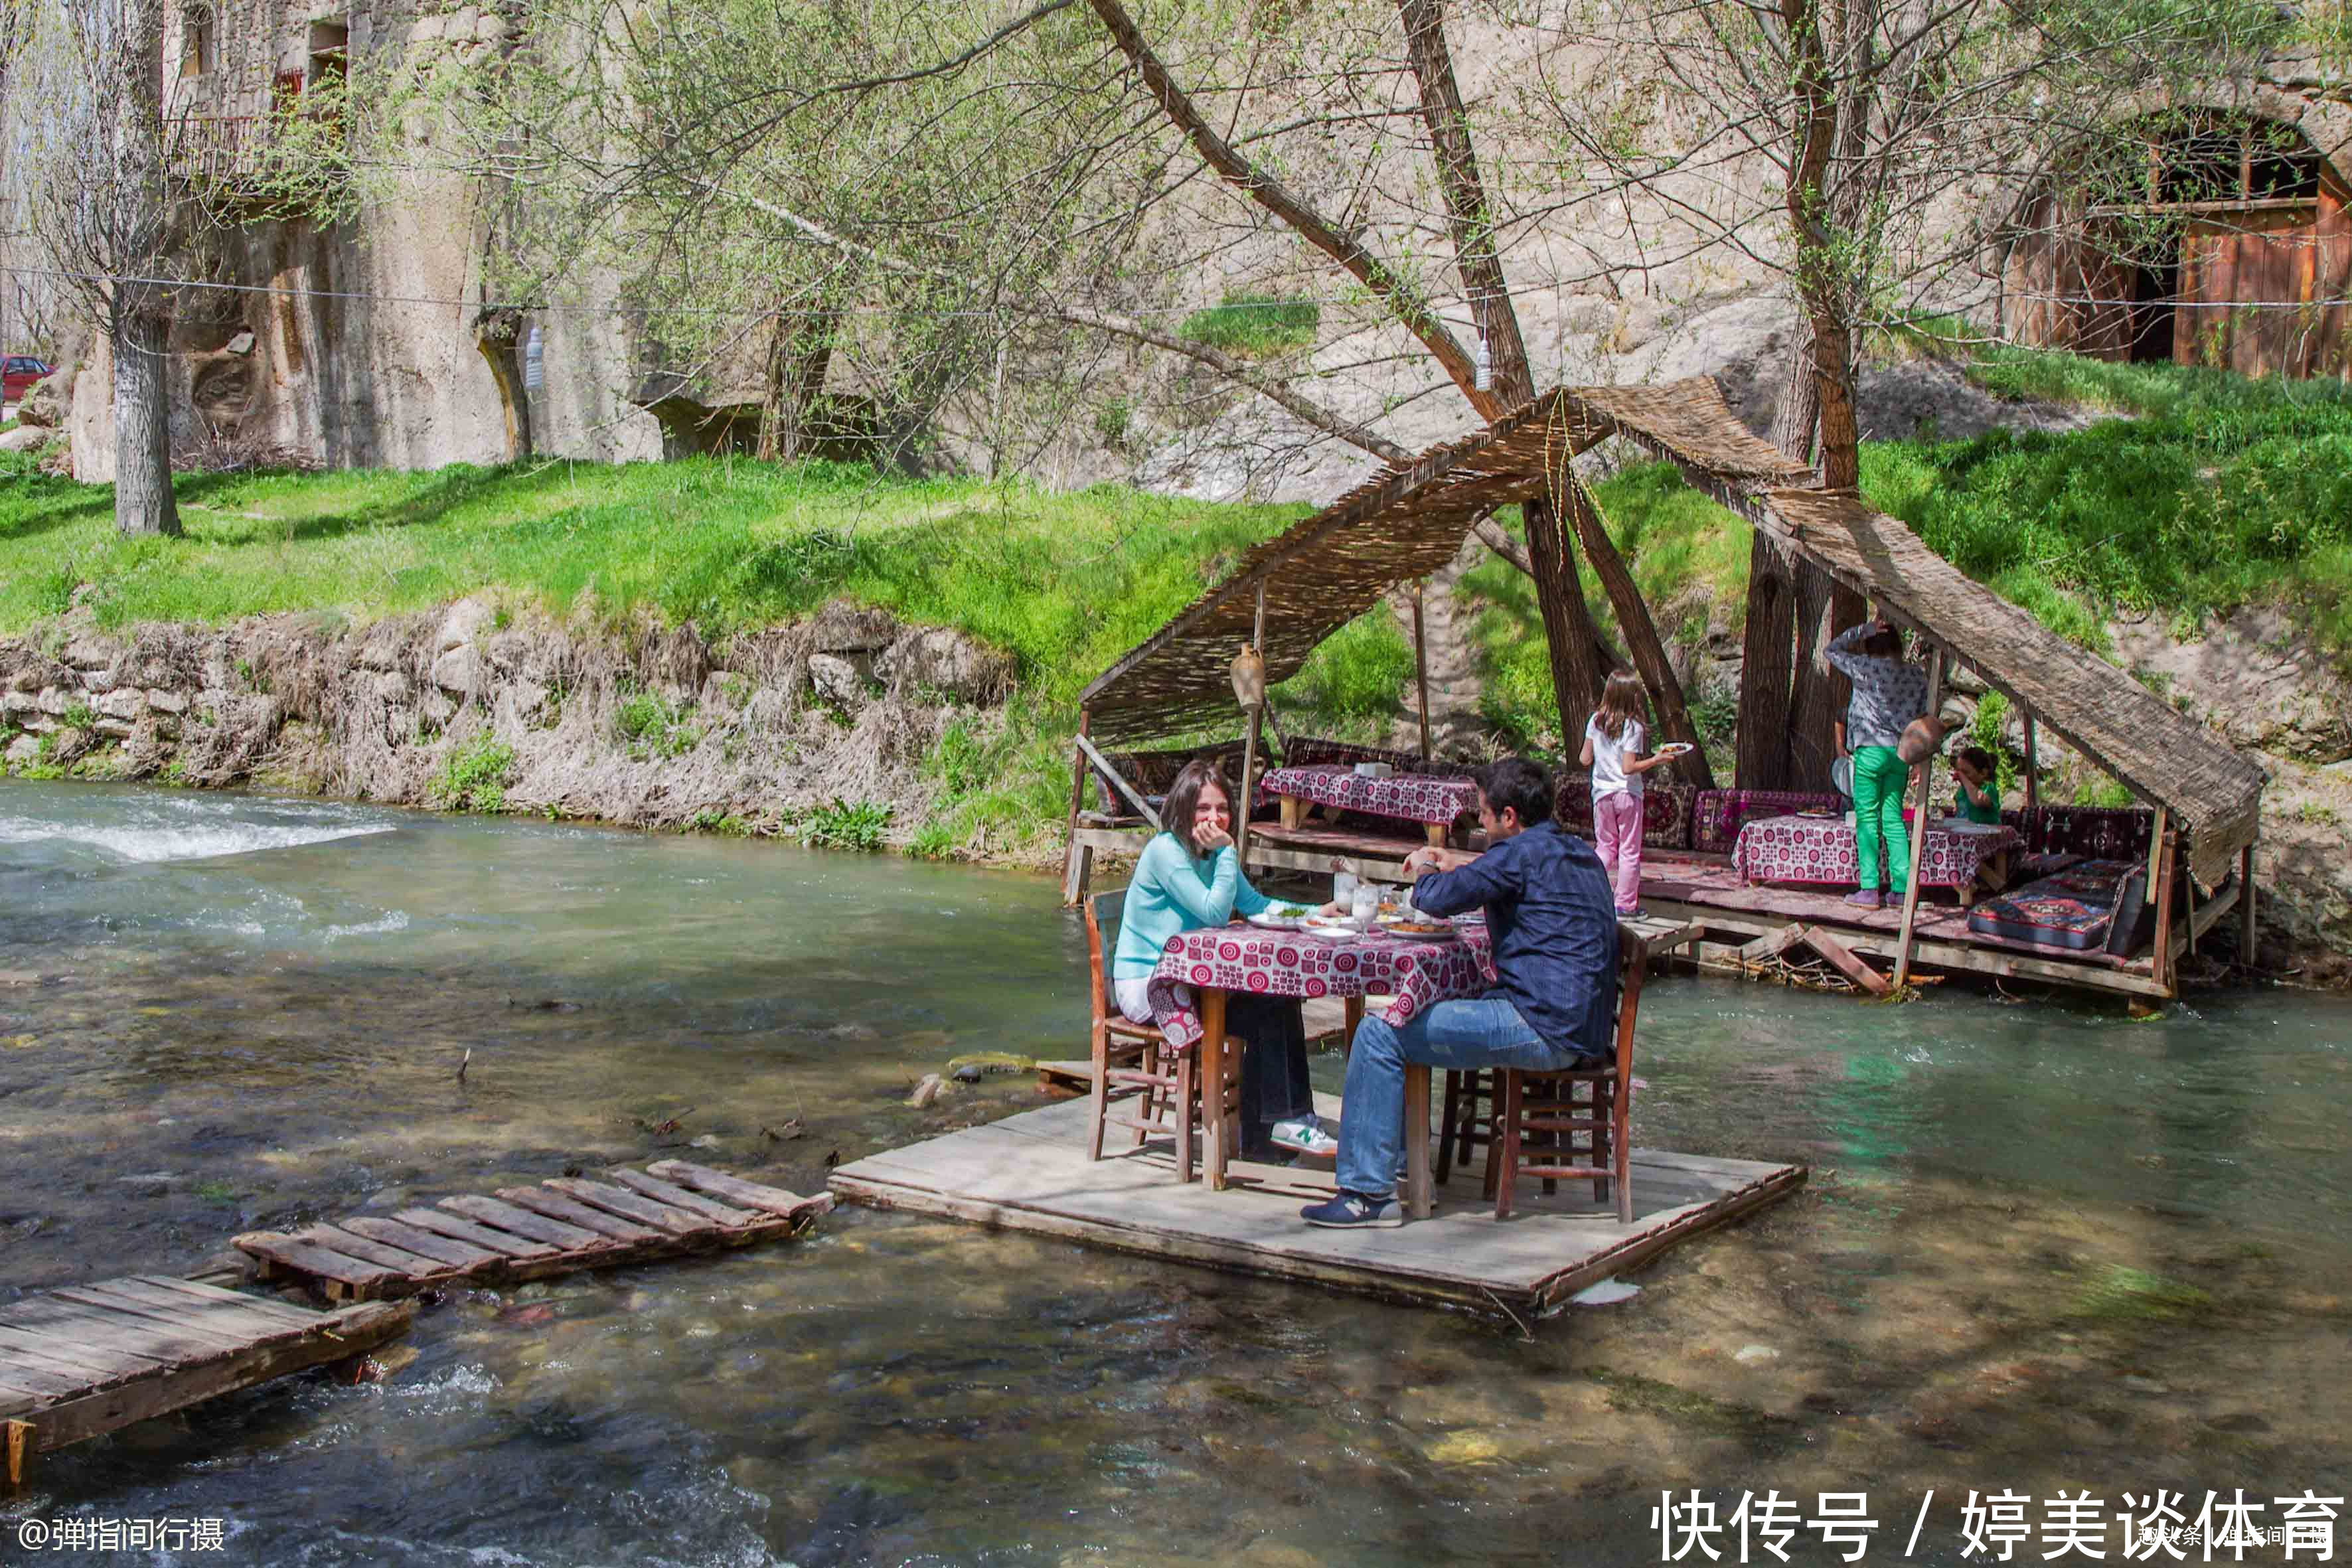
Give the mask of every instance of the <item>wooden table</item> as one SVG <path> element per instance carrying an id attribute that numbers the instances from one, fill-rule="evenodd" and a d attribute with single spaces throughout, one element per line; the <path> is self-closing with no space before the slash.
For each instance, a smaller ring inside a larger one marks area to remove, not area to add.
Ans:
<path id="1" fill-rule="evenodd" d="M 1220 1090 L 1239 1070 L 1224 1051 L 1226 999 L 1230 991 L 1303 999 L 1334 994 L 1344 998 L 1349 1036 L 1362 1016 L 1366 994 L 1386 994 L 1381 1016 L 1399 1026 L 1437 1001 L 1481 994 L 1495 984 L 1484 921 L 1467 918 L 1457 923 L 1457 938 L 1418 939 L 1372 935 L 1343 940 L 1244 926 L 1202 929 L 1171 939 L 1153 978 L 1154 1016 L 1175 1046 L 1200 1045 L 1203 1103 L 1223 1103 Z M 1432 1200 L 1428 1154 L 1429 1068 L 1407 1064 L 1405 1090 L 1408 1157 L 1406 1210 L 1416 1217 L 1427 1216 Z M 1236 1117 L 1209 1117 L 1203 1164 L 1212 1188 L 1223 1190 L 1239 1131 Z M 1175 1000 L 1174 986 L 1190 985 L 1198 996 L 1198 1015 Z"/>
<path id="2" fill-rule="evenodd" d="M 1453 823 L 1477 807 L 1477 786 L 1466 776 L 1394 773 L 1374 777 L 1356 773 L 1350 767 L 1312 766 L 1272 770 L 1259 784 L 1259 797 L 1280 800 L 1283 826 L 1297 829 L 1315 805 L 1421 824 L 1430 845 L 1444 846 Z"/>

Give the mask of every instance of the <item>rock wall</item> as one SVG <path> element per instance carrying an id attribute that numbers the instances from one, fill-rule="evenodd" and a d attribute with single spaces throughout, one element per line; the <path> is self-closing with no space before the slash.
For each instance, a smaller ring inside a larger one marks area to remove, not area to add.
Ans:
<path id="1" fill-rule="evenodd" d="M 0 761 L 11 773 L 135 778 L 219 787 L 253 783 L 400 805 L 485 806 L 476 784 L 497 790 L 497 808 L 652 826 L 703 826 L 778 833 L 833 799 L 891 805 L 891 837 L 903 840 L 920 824 L 932 791 L 919 766 L 951 721 L 997 725 L 1013 671 L 1006 658 L 950 630 L 901 626 L 886 614 L 835 605 L 808 622 L 711 643 L 691 627 L 603 632 L 509 617 L 484 599 L 465 599 L 440 610 L 352 627 L 315 614 L 256 617 L 225 627 L 154 625 L 102 634 L 80 610 L 30 637 L 0 640 Z"/>

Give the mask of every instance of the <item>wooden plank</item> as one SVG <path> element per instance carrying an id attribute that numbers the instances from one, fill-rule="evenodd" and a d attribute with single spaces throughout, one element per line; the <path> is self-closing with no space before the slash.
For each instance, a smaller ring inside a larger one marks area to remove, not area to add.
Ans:
<path id="1" fill-rule="evenodd" d="M 322 1224 L 296 1234 L 299 1238 L 391 1269 L 412 1279 L 442 1276 L 452 1272 L 448 1266 L 435 1259 L 332 1225 Z"/>
<path id="2" fill-rule="evenodd" d="M 331 1294 L 370 1295 L 382 1284 L 403 1278 L 403 1271 L 336 1252 L 311 1242 L 278 1233 L 248 1233 L 234 1237 L 233 1244 L 239 1249 L 299 1274 L 328 1281 Z"/>
<path id="3" fill-rule="evenodd" d="M 544 1258 L 560 1250 L 546 1244 L 503 1233 L 434 1209 L 412 1208 L 398 1212 L 394 1217 L 403 1223 L 478 1247 L 507 1258 L 522 1259 Z"/>
<path id="4" fill-rule="evenodd" d="M 1798 1189 L 1809 1179 L 1807 1168 L 1790 1167 L 1726 1194 L 1695 1213 L 1679 1216 L 1672 1225 L 1658 1226 L 1542 1280 L 1531 1290 L 1535 1316 L 1547 1316 L 1563 1308 L 1574 1294 L 1591 1285 L 1636 1268 L 1667 1248 L 1732 1222 Z"/>
<path id="5" fill-rule="evenodd" d="M 1790 947 L 1803 940 L 1806 929 L 1802 922 L 1792 922 L 1755 940 L 1738 949 L 1737 958 L 1741 963 L 1756 964 L 1779 956 Z"/>
<path id="6" fill-rule="evenodd" d="M 75 1380 L 84 1386 L 95 1386 L 155 1372 L 170 1364 L 170 1358 L 142 1355 L 133 1352 L 44 1336 L 19 1330 L 0 1330 L 0 1367 L 26 1368 Z"/>
<path id="7" fill-rule="evenodd" d="M 137 1293 L 161 1293 L 154 1298 L 184 1297 L 221 1306 L 233 1306 L 296 1322 L 310 1322 L 317 1317 L 315 1312 L 268 1297 L 168 1276 L 132 1276 L 108 1283 L 126 1289 L 137 1287 Z"/>
<path id="8" fill-rule="evenodd" d="M 727 1226 L 739 1226 L 761 1217 L 761 1212 L 733 1207 L 660 1178 L 629 1169 L 614 1167 L 604 1173 L 615 1184 L 641 1195 Z"/>
<path id="9" fill-rule="evenodd" d="M 373 1216 L 349 1216 L 341 1222 L 341 1227 L 459 1271 L 496 1262 L 503 1255 L 390 1219 Z"/>
<path id="10" fill-rule="evenodd" d="M 39 1403 L 56 1397 L 79 1394 L 88 1389 L 86 1378 L 42 1366 L 34 1366 L 10 1361 L 0 1364 L 0 1384 L 14 1400 Z"/>
<path id="11" fill-rule="evenodd" d="M 666 1236 L 666 1232 L 618 1218 L 542 1187 L 498 1188 L 496 1196 L 518 1206 L 598 1233 L 613 1239 L 635 1242 L 649 1241 Z"/>
<path id="12" fill-rule="evenodd" d="M 405 1331 L 413 1319 L 414 1304 L 368 1303 L 341 1311 L 314 1315 L 304 1332 L 240 1347 L 173 1372 L 58 1402 L 41 1412 L 35 1426 L 38 1448 L 52 1450 L 237 1389 L 319 1364 L 351 1359 Z"/>
<path id="13" fill-rule="evenodd" d="M 203 1346 L 195 1341 L 110 1322 L 94 1315 L 71 1324 L 41 1329 L 0 1325 L 0 1361 L 14 1355 L 85 1364 L 99 1370 L 133 1371 L 168 1363 L 175 1358 L 202 1352 Z"/>
<path id="14" fill-rule="evenodd" d="M 182 1323 L 191 1331 L 239 1334 L 248 1331 L 277 1331 L 302 1326 L 311 1316 L 273 1301 L 265 1306 L 253 1299 L 223 1292 L 226 1300 L 187 1299 L 140 1277 L 127 1277 L 56 1290 L 55 1296 Z"/>
<path id="15" fill-rule="evenodd" d="M 541 1184 L 587 1205 L 682 1237 L 710 1228 L 710 1222 L 703 1216 L 670 1207 L 605 1183 L 579 1178 L 554 1178 Z"/>
<path id="16" fill-rule="evenodd" d="M 593 1230 L 545 1216 L 490 1196 L 456 1195 L 440 1199 L 438 1206 L 463 1217 L 478 1221 L 522 1237 L 569 1250 L 591 1249 L 614 1245 L 614 1239 Z"/>
<path id="17" fill-rule="evenodd" d="M 1820 928 L 1808 926 L 1802 931 L 1803 942 L 1819 952 L 1835 967 L 1873 995 L 1884 996 L 1891 993 L 1888 982 L 1842 942 Z"/>
<path id="18" fill-rule="evenodd" d="M 2201 938 L 2229 912 L 2237 907 L 2243 887 L 2242 883 L 2234 881 L 2225 887 L 2211 899 L 2200 905 L 2189 921 L 2189 939 L 2191 945 Z"/>
<path id="19" fill-rule="evenodd" d="M 694 1188 L 748 1207 L 787 1217 L 796 1215 L 821 1199 L 804 1198 L 789 1191 L 750 1181 L 698 1164 L 667 1159 L 647 1166 L 651 1174 Z M 1092 1070 L 1091 1060 L 1070 1064 L 1039 1063 L 1040 1068 L 1071 1066 L 1083 1069 L 1083 1076 L 1090 1082 Z"/>

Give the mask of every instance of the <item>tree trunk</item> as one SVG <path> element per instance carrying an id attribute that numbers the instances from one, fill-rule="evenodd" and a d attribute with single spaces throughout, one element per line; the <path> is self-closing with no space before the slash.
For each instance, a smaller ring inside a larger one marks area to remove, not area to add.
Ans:
<path id="1" fill-rule="evenodd" d="M 520 312 L 509 308 L 483 311 L 475 321 L 475 345 L 490 370 L 500 400 L 505 429 L 505 461 L 517 462 L 530 458 L 535 453 L 535 437 L 520 351 L 523 324 Z"/>
<path id="2" fill-rule="evenodd" d="M 1812 321 L 1814 377 L 1819 397 L 1818 425 L 1819 439 L 1818 469 L 1822 489 L 1858 492 L 1858 434 L 1853 389 L 1853 338 L 1849 327 L 1832 310 L 1816 313 Z"/>
<path id="3" fill-rule="evenodd" d="M 1788 741 L 1794 590 L 1790 563 L 1785 551 L 1770 535 L 1758 528 L 1752 541 L 1736 745 L 1737 754 L 1735 783 L 1741 789 L 1783 789 L 1788 787 L 1790 755 Z"/>
<path id="4" fill-rule="evenodd" d="M 112 312 L 110 341 L 116 428 L 115 518 L 119 534 L 127 536 L 178 536 L 183 532 L 173 489 L 166 359 L 168 321 L 152 290 L 142 285 L 117 285 L 121 289 Z"/>
<path id="5" fill-rule="evenodd" d="M 1790 788 L 1822 791 L 1832 789 L 1832 769 L 1834 759 L 1834 725 L 1845 713 L 1850 695 L 1850 682 L 1826 662 L 1824 649 L 1832 635 L 1864 618 L 1867 605 L 1858 594 L 1840 586 L 1816 564 L 1801 560 L 1796 568 L 1796 662 L 1788 726 L 1790 754 Z"/>
<path id="6" fill-rule="evenodd" d="M 1529 563 L 1547 638 L 1555 697 L 1560 712 L 1562 742 L 1571 753 L 1577 749 L 1568 739 L 1580 733 L 1584 718 L 1597 708 L 1606 673 L 1593 654 L 1599 637 L 1583 595 L 1575 563 L 1557 517 L 1548 500 L 1533 500 L 1523 504 L 1522 514 L 1528 535 Z"/>
<path id="7" fill-rule="evenodd" d="M 1636 668 L 1652 698 L 1659 730 L 1667 739 L 1688 742 L 1696 749 L 1677 764 L 1698 789 L 1716 788 L 1709 763 L 1687 711 L 1683 692 L 1636 584 L 1607 534 L 1599 512 L 1589 493 L 1570 472 L 1567 475 L 1566 503 L 1578 537 L 1609 595 Z"/>
<path id="8" fill-rule="evenodd" d="M 1771 440 L 1783 454 L 1800 462 L 1813 464 L 1820 407 L 1820 388 L 1813 359 L 1813 335 L 1810 318 L 1800 314 L 1790 349 L 1786 384 L 1775 417 Z"/>

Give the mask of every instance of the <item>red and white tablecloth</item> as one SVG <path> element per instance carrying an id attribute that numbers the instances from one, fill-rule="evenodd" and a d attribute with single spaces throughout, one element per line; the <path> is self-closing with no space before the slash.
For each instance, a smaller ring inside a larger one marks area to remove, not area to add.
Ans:
<path id="1" fill-rule="evenodd" d="M 1381 992 L 1393 995 L 1381 1016 L 1400 1026 L 1436 1001 L 1481 994 L 1495 983 L 1486 929 L 1482 921 L 1460 922 L 1461 938 L 1433 941 L 1373 934 L 1339 942 L 1299 931 L 1275 931 L 1248 927 L 1204 929 L 1181 934 L 1168 942 L 1148 988 L 1155 1020 L 1174 1047 L 1186 1049 L 1201 1038 L 1202 1028 L 1193 1005 L 1177 988 L 1212 986 L 1233 992 L 1304 998 Z"/>
<path id="2" fill-rule="evenodd" d="M 1272 770 L 1261 779 L 1260 800 L 1281 796 L 1307 799 L 1328 806 L 1383 816 L 1434 824 L 1451 824 L 1458 816 L 1477 807 L 1477 787 L 1468 777 L 1399 773 L 1379 778 L 1360 775 L 1345 767 L 1311 766 Z"/>
<path id="3" fill-rule="evenodd" d="M 1746 880 L 1857 886 L 1859 878 L 1854 828 L 1842 819 L 1783 816 L 1750 821 L 1741 827 L 1732 851 L 1734 866 Z M 1984 833 L 1955 832 L 1931 824 L 1927 830 L 1920 878 L 1923 886 L 1967 889 L 1975 883 L 1983 864 L 2022 842 L 2010 826 Z"/>

